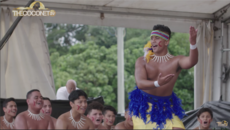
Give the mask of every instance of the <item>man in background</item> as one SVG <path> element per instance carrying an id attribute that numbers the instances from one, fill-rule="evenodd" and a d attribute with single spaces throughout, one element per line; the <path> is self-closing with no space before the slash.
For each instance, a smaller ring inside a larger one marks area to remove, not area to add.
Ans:
<path id="1" fill-rule="evenodd" d="M 73 80 L 71 79 L 67 81 L 66 86 L 62 87 L 60 87 L 57 91 L 57 92 L 56 96 L 57 100 L 68 100 L 68 98 L 71 92 L 78 89 L 77 86 L 76 82 Z"/>

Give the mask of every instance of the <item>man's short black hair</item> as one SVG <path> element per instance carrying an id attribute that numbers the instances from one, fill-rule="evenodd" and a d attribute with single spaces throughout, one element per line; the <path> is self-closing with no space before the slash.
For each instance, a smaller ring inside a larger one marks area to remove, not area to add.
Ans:
<path id="1" fill-rule="evenodd" d="M 70 99 L 68 100 L 74 103 L 74 102 L 77 98 L 78 100 L 80 96 L 83 96 L 87 99 L 88 98 L 86 93 L 82 90 L 75 90 L 71 92 L 68 98 Z"/>
<path id="2" fill-rule="evenodd" d="M 3 103 L 3 107 L 5 107 L 6 108 L 8 104 L 8 102 L 13 101 L 15 102 L 15 99 L 13 98 L 9 98 L 5 99 Z"/>
<path id="3" fill-rule="evenodd" d="M 197 115 L 198 119 L 202 113 L 207 112 L 211 115 L 211 118 L 213 118 L 213 114 L 211 109 L 207 108 L 202 108 L 198 111 Z"/>
<path id="4" fill-rule="evenodd" d="M 43 97 L 43 100 L 47 100 L 51 102 L 51 100 L 47 97 Z"/>
<path id="5" fill-rule="evenodd" d="M 158 30 L 166 33 L 169 34 L 169 40 L 171 37 L 171 30 L 169 29 L 170 28 L 164 25 L 163 25 L 158 24 L 154 26 L 153 29 L 154 30 Z"/>
<path id="6" fill-rule="evenodd" d="M 41 92 L 37 89 L 33 89 L 28 92 L 27 93 L 26 98 L 29 99 L 32 93 L 33 92 L 38 91 L 36 92 Z"/>
<path id="7" fill-rule="evenodd" d="M 103 115 L 105 115 L 108 110 L 113 112 L 115 116 L 116 114 L 117 116 L 117 112 L 115 108 L 111 106 L 107 105 L 109 106 L 105 106 L 103 110 Z"/>
<path id="8" fill-rule="evenodd" d="M 90 103 L 87 108 L 86 111 L 87 116 L 92 110 L 92 109 L 101 110 L 99 111 L 103 112 L 103 105 L 100 103 L 96 101 L 95 101 L 91 103 Z"/>

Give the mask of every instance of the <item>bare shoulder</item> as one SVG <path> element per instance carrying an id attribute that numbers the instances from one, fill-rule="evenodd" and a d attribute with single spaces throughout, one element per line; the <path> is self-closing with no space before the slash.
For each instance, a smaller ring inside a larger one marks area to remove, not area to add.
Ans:
<path id="1" fill-rule="evenodd" d="M 89 127 L 91 130 L 93 128 L 94 130 L 94 126 L 93 122 L 87 117 L 88 116 L 82 115 L 85 120 L 85 121 L 88 126 L 86 127 Z"/>
<path id="2" fill-rule="evenodd" d="M 175 55 L 172 59 L 174 63 L 177 62 L 177 64 L 180 60 L 181 59 L 185 57 L 186 56 L 180 55 L 176 56 Z"/>
<path id="3" fill-rule="evenodd" d="M 55 125 L 64 125 L 68 123 L 65 123 L 69 120 L 68 119 L 67 113 L 63 113 L 65 114 L 60 115 L 56 121 L 54 122 L 56 122 Z"/>
<path id="4" fill-rule="evenodd" d="M 86 116 L 84 115 L 81 116 L 87 121 L 85 122 L 92 123 L 92 121 Z"/>
<path id="5" fill-rule="evenodd" d="M 179 56 L 174 56 L 174 58 L 179 59 L 187 56 L 181 55 L 177 55 Z"/>
<path id="6" fill-rule="evenodd" d="M 57 119 L 53 117 L 51 117 L 53 121 L 56 121 Z"/>
<path id="7" fill-rule="evenodd" d="M 20 113 L 16 116 L 15 120 L 18 120 L 16 119 L 21 120 L 22 120 L 26 118 L 27 111 L 25 111 Z"/>
<path id="8" fill-rule="evenodd" d="M 145 64 L 145 61 L 144 56 L 140 56 L 142 57 L 137 58 L 136 62 L 144 62 Z"/>
<path id="9" fill-rule="evenodd" d="M 125 129 L 124 125 L 124 121 L 119 123 L 115 126 L 114 130 L 115 129 Z"/>
<path id="10" fill-rule="evenodd" d="M 145 65 L 146 62 L 143 56 L 141 57 L 139 57 L 136 61 L 136 65 Z"/>
<path id="11" fill-rule="evenodd" d="M 65 120 L 69 118 L 69 112 L 67 112 L 59 116 L 57 120 Z"/>

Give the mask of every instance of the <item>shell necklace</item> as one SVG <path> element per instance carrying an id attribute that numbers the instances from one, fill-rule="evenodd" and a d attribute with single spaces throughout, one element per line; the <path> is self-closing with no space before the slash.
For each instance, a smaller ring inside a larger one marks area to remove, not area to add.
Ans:
<path id="1" fill-rule="evenodd" d="M 27 115 L 33 119 L 38 121 L 43 119 L 44 118 L 44 114 L 40 113 L 38 114 L 34 114 L 28 110 L 29 114 Z"/>
<path id="2" fill-rule="evenodd" d="M 13 121 L 10 123 L 6 120 L 5 115 L 3 121 L 6 126 L 11 128 L 12 130 L 14 126 L 14 118 Z"/>
<path id="3" fill-rule="evenodd" d="M 157 62 L 161 62 L 159 63 L 163 62 L 167 62 L 169 59 L 175 57 L 172 55 L 168 53 L 170 52 L 167 52 L 167 54 L 163 56 L 157 56 L 154 54 L 150 56 L 152 56 L 154 57 L 150 60 L 153 60 Z"/>
<path id="4" fill-rule="evenodd" d="M 79 129 L 83 127 L 85 123 L 84 120 L 85 120 L 81 114 L 81 116 L 80 120 L 77 122 L 75 121 L 72 115 L 72 111 L 71 109 L 70 114 L 69 120 L 71 120 L 71 124 L 76 128 L 77 127 Z"/>

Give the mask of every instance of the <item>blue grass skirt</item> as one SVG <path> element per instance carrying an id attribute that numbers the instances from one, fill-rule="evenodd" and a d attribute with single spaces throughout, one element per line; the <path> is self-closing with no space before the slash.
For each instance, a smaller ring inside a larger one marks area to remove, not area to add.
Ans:
<path id="1" fill-rule="evenodd" d="M 171 96 L 161 97 L 152 95 L 145 92 L 137 88 L 137 85 L 134 90 L 129 93 L 129 101 L 130 99 L 129 108 L 130 114 L 132 114 L 132 116 L 135 116 L 142 119 L 145 124 L 152 123 L 156 123 L 159 129 L 160 128 L 166 124 L 166 119 L 170 119 L 169 120 L 173 119 L 173 115 L 178 116 L 181 120 L 185 114 L 185 112 L 182 108 L 181 100 L 177 97 L 175 93 L 173 92 Z M 149 110 L 148 111 L 149 107 L 148 103 L 151 103 L 152 105 L 151 109 Z M 150 115 L 150 119 L 148 122 L 147 119 L 147 115 Z"/>

